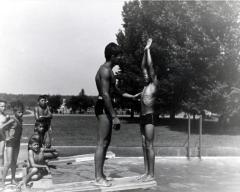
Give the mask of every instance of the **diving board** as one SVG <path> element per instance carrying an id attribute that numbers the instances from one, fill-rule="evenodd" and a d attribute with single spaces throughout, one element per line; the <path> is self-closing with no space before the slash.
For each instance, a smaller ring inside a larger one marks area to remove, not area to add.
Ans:
<path id="1" fill-rule="evenodd" d="M 50 161 L 49 164 L 53 164 L 64 163 L 74 163 L 72 164 L 85 161 L 89 161 L 94 160 L 94 154 L 83 154 L 85 155 L 80 155 L 65 157 L 60 157 L 56 160 Z M 115 158 L 115 154 L 113 152 L 109 151 L 108 153 L 107 151 L 106 158 L 109 159 Z"/>
<path id="2" fill-rule="evenodd" d="M 72 192 L 91 191 L 99 191 L 103 192 L 118 191 L 124 190 L 139 189 L 143 189 L 156 187 L 157 185 L 156 181 L 152 180 L 154 181 L 142 182 L 137 180 L 137 177 L 139 176 L 135 176 L 131 177 L 115 178 L 114 178 L 112 182 L 111 180 L 112 186 L 108 187 L 102 187 L 94 185 L 94 181 L 90 181 L 78 182 L 70 183 L 58 184 L 54 185 L 54 192 L 63 192 L 61 191 L 68 192 Z"/>

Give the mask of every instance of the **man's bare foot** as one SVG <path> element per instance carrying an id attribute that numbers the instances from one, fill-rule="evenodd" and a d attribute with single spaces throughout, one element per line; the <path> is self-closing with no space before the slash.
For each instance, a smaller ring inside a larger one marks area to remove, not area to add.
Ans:
<path id="1" fill-rule="evenodd" d="M 18 182 L 14 179 L 12 179 L 11 182 L 11 184 L 16 185 L 18 185 Z"/>
<path id="2" fill-rule="evenodd" d="M 24 182 L 22 181 L 18 183 L 17 188 L 20 189 L 21 189 L 21 188 L 24 184 Z"/>
<path id="3" fill-rule="evenodd" d="M 149 175 L 148 174 L 145 178 L 141 179 L 142 182 L 146 182 L 153 181 L 155 180 L 153 176 Z"/>
<path id="4" fill-rule="evenodd" d="M 104 175 L 103 178 L 108 181 L 112 181 L 113 179 L 114 178 Z"/>
<path id="5" fill-rule="evenodd" d="M 96 180 L 94 184 L 94 185 L 104 187 L 110 187 L 112 184 L 108 181 L 107 180 L 102 178 L 103 179 Z"/>
<path id="6" fill-rule="evenodd" d="M 144 49 L 145 50 L 149 49 L 152 43 L 152 38 L 149 38 L 146 45 Z"/>
<path id="7" fill-rule="evenodd" d="M 141 180 L 148 176 L 146 173 L 137 177 L 137 180 Z"/>
<path id="8" fill-rule="evenodd" d="M 30 189 L 32 188 L 27 185 L 21 185 L 23 186 L 19 188 L 18 186 L 17 189 L 18 190 L 20 191 L 18 192 L 23 192 L 21 191 L 27 192 L 31 192 L 32 190 Z"/>

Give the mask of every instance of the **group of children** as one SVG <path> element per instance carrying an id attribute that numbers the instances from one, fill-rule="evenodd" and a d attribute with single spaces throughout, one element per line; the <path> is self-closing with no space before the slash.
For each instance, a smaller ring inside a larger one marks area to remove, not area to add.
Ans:
<path id="1" fill-rule="evenodd" d="M 34 110 L 35 120 L 34 133 L 30 138 L 28 144 L 28 157 L 27 174 L 18 185 L 15 178 L 17 163 L 20 146 L 20 142 L 22 134 L 22 119 L 24 111 L 24 106 L 20 103 L 12 107 L 13 117 L 11 117 L 5 113 L 6 109 L 6 102 L 1 100 L 0 103 L 0 165 L 2 168 L 2 181 L 0 185 L 1 188 L 4 188 L 6 177 L 9 169 L 11 168 L 11 183 L 15 185 L 19 188 L 23 187 L 21 186 L 27 187 L 28 182 L 32 180 L 37 180 L 50 172 L 47 162 L 48 159 L 55 158 L 58 156 L 57 151 L 51 148 L 51 139 L 50 135 L 52 130 L 51 125 L 52 114 L 47 103 L 47 98 L 44 94 L 38 97 L 38 106 L 36 106 Z M 6 147 L 6 154 L 4 152 Z M 6 155 L 4 158 L 4 153 Z"/>

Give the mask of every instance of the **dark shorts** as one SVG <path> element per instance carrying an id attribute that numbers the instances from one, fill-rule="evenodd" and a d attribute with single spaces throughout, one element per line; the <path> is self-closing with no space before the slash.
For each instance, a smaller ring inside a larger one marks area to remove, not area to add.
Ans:
<path id="1" fill-rule="evenodd" d="M 105 110 L 104 101 L 103 99 L 98 99 L 95 106 L 95 115 L 97 116 L 103 114 L 105 114 Z"/>
<path id="2" fill-rule="evenodd" d="M 7 140 L 6 143 L 6 147 L 12 147 L 17 148 L 15 147 L 20 147 L 20 140 L 13 138 L 14 139 Z"/>
<path id="3" fill-rule="evenodd" d="M 140 124 L 144 126 L 145 125 L 150 124 L 154 125 L 155 123 L 155 119 L 154 121 L 155 118 L 153 113 L 151 113 L 144 115 L 140 115 Z"/>

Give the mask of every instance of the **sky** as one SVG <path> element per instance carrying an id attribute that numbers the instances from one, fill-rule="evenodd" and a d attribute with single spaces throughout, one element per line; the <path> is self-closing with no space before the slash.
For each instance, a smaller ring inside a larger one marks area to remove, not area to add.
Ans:
<path id="1" fill-rule="evenodd" d="M 97 95 L 94 77 L 100 65 L 104 63 L 104 48 L 110 42 L 116 42 L 116 34 L 122 27 L 122 7 L 124 4 L 124 0 L 5 0 L 0 2 L 0 69 L 1 73 L 0 78 L 0 93 L 27 94 L 46 94 L 77 95 L 84 88 L 86 95 Z"/>

